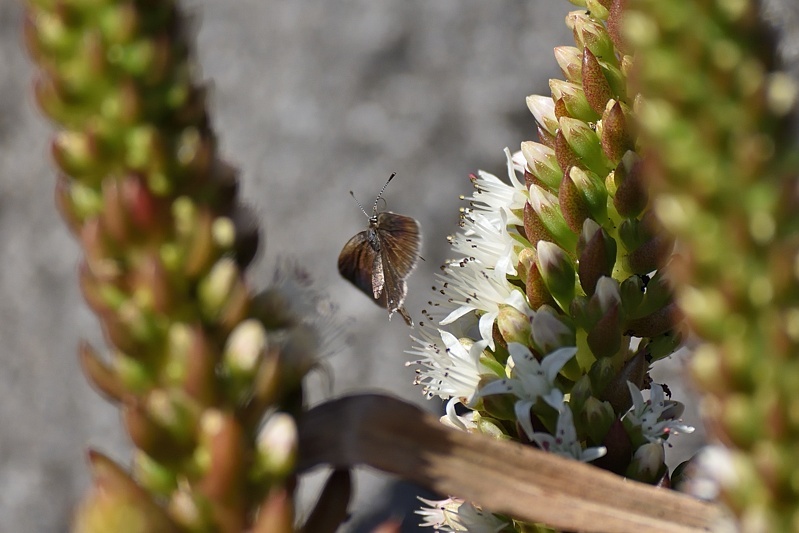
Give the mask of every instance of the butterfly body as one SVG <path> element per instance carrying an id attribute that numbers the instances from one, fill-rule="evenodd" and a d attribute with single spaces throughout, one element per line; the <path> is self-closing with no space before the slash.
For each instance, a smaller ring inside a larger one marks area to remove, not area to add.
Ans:
<path id="1" fill-rule="evenodd" d="M 421 245 L 421 234 L 418 222 L 411 217 L 390 212 L 378 212 L 376 200 L 367 230 L 358 233 L 347 242 L 339 255 L 338 266 L 341 275 L 374 300 L 376 304 L 388 310 L 390 319 L 394 312 L 401 314 L 410 327 L 414 323 L 403 306 L 407 291 L 406 279 L 418 263 Z"/>

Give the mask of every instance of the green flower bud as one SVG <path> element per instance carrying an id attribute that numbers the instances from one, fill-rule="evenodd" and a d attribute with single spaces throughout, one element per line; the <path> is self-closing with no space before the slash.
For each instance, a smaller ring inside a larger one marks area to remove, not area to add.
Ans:
<path id="1" fill-rule="evenodd" d="M 233 327 L 246 316 L 249 300 L 249 293 L 240 272 L 233 259 L 229 258 L 223 258 L 216 263 L 206 277 L 201 280 L 198 286 L 198 296 L 201 309 L 207 319 L 216 321 L 226 327 Z"/>
<path id="2" fill-rule="evenodd" d="M 600 225 L 604 225 L 608 218 L 607 211 L 607 191 L 603 182 L 595 173 L 576 167 L 571 168 L 568 174 L 585 202 L 591 217 Z M 581 231 L 583 223 L 585 219 L 583 219 L 575 231 L 576 234 Z"/>
<path id="3" fill-rule="evenodd" d="M 569 28 L 573 30 L 575 40 L 581 48 L 587 48 L 593 53 L 596 58 L 611 62 L 615 62 L 615 50 L 614 45 L 604 25 L 599 21 L 594 19 L 583 11 L 573 11 L 566 16 L 566 23 Z"/>
<path id="4" fill-rule="evenodd" d="M 634 453 L 633 458 L 626 472 L 627 477 L 646 483 L 655 484 L 666 474 L 665 455 L 662 443 L 646 443 L 637 449 Z"/>
<path id="5" fill-rule="evenodd" d="M 641 276 L 636 275 L 632 275 L 622 282 L 620 286 L 621 303 L 626 316 L 639 316 L 638 310 L 644 298 L 645 287 Z"/>
<path id="6" fill-rule="evenodd" d="M 584 374 L 577 381 L 573 386 L 570 392 L 570 397 L 569 404 L 572 409 L 578 412 L 583 411 L 585 403 L 593 394 L 591 384 L 588 375 Z"/>
<path id="7" fill-rule="evenodd" d="M 557 198 L 537 185 L 531 185 L 530 190 L 530 197 L 528 202 L 525 206 L 524 217 L 525 232 L 529 243 L 536 243 L 542 241 L 551 241 L 557 243 L 567 249 L 572 250 L 576 247 L 577 238 L 576 234 L 570 230 L 564 219 L 557 202 Z"/>
<path id="8" fill-rule="evenodd" d="M 591 366 L 588 373 L 591 383 L 592 390 L 601 400 L 610 400 L 603 393 L 616 374 L 616 370 L 613 362 L 611 358 L 598 358 Z M 629 398 L 629 391 L 626 396 Z M 618 414 L 618 409 L 615 409 Z"/>
<path id="9" fill-rule="evenodd" d="M 616 416 L 611 405 L 606 401 L 603 402 L 592 396 L 587 398 L 581 417 L 584 418 L 585 430 L 592 442 L 597 443 L 602 443 L 611 427 L 616 420 Z"/>
<path id="10" fill-rule="evenodd" d="M 502 337 L 506 343 L 515 342 L 528 345 L 531 331 L 530 318 L 512 306 L 500 304 L 499 311 L 496 324 Z"/>
<path id="11" fill-rule="evenodd" d="M 137 448 L 134 452 L 132 472 L 135 478 L 145 489 L 158 496 L 162 497 L 166 497 L 176 490 L 178 484 L 174 470 L 155 460 Z"/>
<path id="12" fill-rule="evenodd" d="M 553 99 L 557 102 L 562 102 L 565 107 L 567 116 L 584 121 L 595 121 L 599 119 L 601 115 L 597 112 L 593 110 L 587 99 L 582 87 L 579 84 L 556 79 L 550 79 L 549 84 Z"/>
<path id="13" fill-rule="evenodd" d="M 538 266 L 546 287 L 563 310 L 568 310 L 569 305 L 575 294 L 576 271 L 573 262 L 565 251 L 554 243 L 540 240 L 537 244 Z"/>
<path id="14" fill-rule="evenodd" d="M 597 134 L 586 123 L 581 120 L 569 117 L 561 117 L 559 121 L 561 128 L 560 133 L 562 133 L 569 146 L 578 157 L 583 164 L 578 166 L 589 169 L 597 174 L 604 176 L 610 168 L 602 152 L 601 144 Z"/>
<path id="15" fill-rule="evenodd" d="M 632 405 L 632 400 L 627 383 L 628 381 L 633 383 L 637 387 L 641 389 L 645 380 L 649 366 L 644 353 L 640 351 L 637 354 L 627 361 L 618 373 L 614 373 L 599 396 L 600 399 L 609 401 L 613 407 L 615 412 L 620 415 L 626 412 Z M 597 361 L 610 361 L 610 358 L 604 358 Z M 599 388 L 595 386 L 595 391 Z"/>
<path id="16" fill-rule="evenodd" d="M 587 10 L 591 13 L 591 16 L 596 18 L 600 20 L 606 20 L 609 14 L 610 0 L 586 0 L 586 6 Z"/>
<path id="17" fill-rule="evenodd" d="M 553 149 L 538 143 L 528 141 L 521 144 L 521 149 L 531 173 L 535 178 L 535 183 L 554 191 L 558 189 L 563 173 L 558 164 L 557 158 Z"/>

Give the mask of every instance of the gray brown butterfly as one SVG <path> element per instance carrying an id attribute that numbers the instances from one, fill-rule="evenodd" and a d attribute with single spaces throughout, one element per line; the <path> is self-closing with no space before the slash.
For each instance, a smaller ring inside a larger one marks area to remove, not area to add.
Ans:
<path id="1" fill-rule="evenodd" d="M 414 218 L 390 212 L 378 212 L 378 204 L 388 184 L 397 173 L 392 173 L 376 199 L 370 216 L 358 202 L 359 207 L 369 219 L 368 228 L 352 237 L 344 246 L 339 256 L 338 267 L 341 275 L 374 300 L 376 304 L 388 310 L 390 319 L 394 312 L 398 312 L 409 326 L 413 327 L 413 321 L 403 306 L 407 291 L 406 279 L 415 267 L 420 256 L 421 236 L 419 225 Z"/>

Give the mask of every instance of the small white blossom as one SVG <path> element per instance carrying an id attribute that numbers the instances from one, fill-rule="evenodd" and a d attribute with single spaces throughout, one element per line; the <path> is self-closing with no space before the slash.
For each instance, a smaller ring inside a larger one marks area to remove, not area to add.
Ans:
<path id="1" fill-rule="evenodd" d="M 419 498 L 426 506 L 414 512 L 420 515 L 425 519 L 419 526 L 426 527 L 432 527 L 437 531 L 443 532 L 496 533 L 506 528 L 508 524 L 491 513 L 485 512 L 470 503 L 453 497 L 444 500 L 436 501 Z"/>
<path id="2" fill-rule="evenodd" d="M 533 433 L 532 438 L 539 446 L 543 450 L 565 457 L 585 462 L 590 462 L 603 456 L 607 453 L 607 449 L 603 446 L 583 449 L 577 439 L 576 430 L 574 425 L 572 412 L 570 408 L 567 404 L 563 404 L 560 410 L 557 424 L 556 433 L 554 436 L 544 432 L 537 432 Z"/>
<path id="3" fill-rule="evenodd" d="M 455 409 L 456 405 L 461 403 L 459 399 L 455 398 L 451 398 L 446 405 L 446 415 L 440 418 L 441 423 L 452 428 L 467 432 L 472 433 L 477 431 L 477 420 L 479 417 L 479 413 L 475 411 L 470 411 L 464 415 L 458 415 Z"/>
<path id="4" fill-rule="evenodd" d="M 651 442 L 662 442 L 668 434 L 677 432 L 692 433 L 695 428 L 684 424 L 679 420 L 670 416 L 680 404 L 674 401 L 666 400 L 662 386 L 658 384 L 651 385 L 650 399 L 645 401 L 641 392 L 634 384 L 628 381 L 627 383 L 633 402 L 632 408 L 625 416 L 625 421 L 635 427 L 639 427 L 644 437 Z"/>
<path id="5" fill-rule="evenodd" d="M 520 215 L 528 198 L 528 191 L 524 181 L 518 179 L 512 155 L 509 150 L 505 148 L 509 181 L 510 185 L 491 174 L 480 170 L 473 180 L 476 191 L 472 197 L 464 198 L 471 201 L 474 209 L 483 213 L 491 219 L 492 223 L 498 226 L 500 213 L 505 213 L 507 220 L 507 224 L 516 225 L 522 225 L 523 221 Z"/>
<path id="6" fill-rule="evenodd" d="M 544 357 L 540 363 L 536 359 L 527 347 L 518 343 L 508 343 L 508 351 L 510 355 L 511 377 L 490 382 L 477 392 L 473 399 L 496 394 L 514 394 L 518 399 L 513 407 L 520 426 L 531 440 L 534 434 L 530 413 L 530 409 L 540 398 L 555 409 L 560 409 L 563 399 L 563 394 L 554 384 L 554 380 L 562 368 L 577 352 L 577 347 L 566 347 L 558 349 Z"/>
<path id="7" fill-rule="evenodd" d="M 463 316 L 473 311 L 477 311 L 480 315 L 479 322 L 479 331 L 482 339 L 487 342 L 490 348 L 494 350 L 493 326 L 499 312 L 499 305 L 504 304 L 510 305 L 521 312 L 531 316 L 532 312 L 527 303 L 526 296 L 506 279 L 498 279 L 490 274 L 480 264 L 473 261 L 464 260 L 456 264 L 451 263 L 446 267 L 446 276 L 439 276 L 443 283 L 444 291 L 449 297 L 448 303 L 456 308 L 439 323 L 443 325 L 451 324 Z"/>
<path id="8" fill-rule="evenodd" d="M 462 341 L 449 332 L 439 329 L 434 332 L 429 327 L 419 327 L 418 331 L 421 338 L 411 337 L 418 345 L 407 351 L 408 354 L 418 356 L 418 360 L 406 364 L 418 364 L 416 384 L 423 384 L 425 394 L 429 397 L 438 396 L 443 399 L 458 398 L 470 399 L 477 388 L 481 375 L 491 371 L 480 363 L 480 356 L 487 345 L 486 341 L 474 342 Z"/>

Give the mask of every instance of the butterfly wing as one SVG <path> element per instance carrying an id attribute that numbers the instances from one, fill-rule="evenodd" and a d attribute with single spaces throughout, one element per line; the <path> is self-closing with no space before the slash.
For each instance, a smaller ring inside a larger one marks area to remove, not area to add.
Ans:
<path id="1" fill-rule="evenodd" d="M 339 256 L 338 265 L 340 274 L 363 292 L 372 298 L 377 299 L 380 295 L 373 281 L 373 274 L 375 263 L 380 261 L 379 255 L 368 242 L 367 231 L 362 231 L 350 239 L 343 248 Z M 380 275 L 382 279 L 382 265 Z"/>
<path id="2" fill-rule="evenodd" d="M 390 316 L 395 312 L 399 312 L 410 327 L 414 324 L 402 305 L 407 294 L 407 285 L 405 281 L 418 262 L 421 245 L 421 237 L 418 222 L 411 217 L 388 212 L 378 214 L 377 232 L 380 242 L 380 255 L 384 272 L 384 291 L 386 295 L 385 304 Z"/>
<path id="3" fill-rule="evenodd" d="M 383 257 L 383 262 L 390 264 L 393 268 L 392 274 L 403 279 L 409 275 L 418 262 L 421 246 L 421 235 L 418 222 L 414 218 L 389 212 L 383 212 L 378 214 L 376 230 L 381 244 L 381 253 Z"/>

